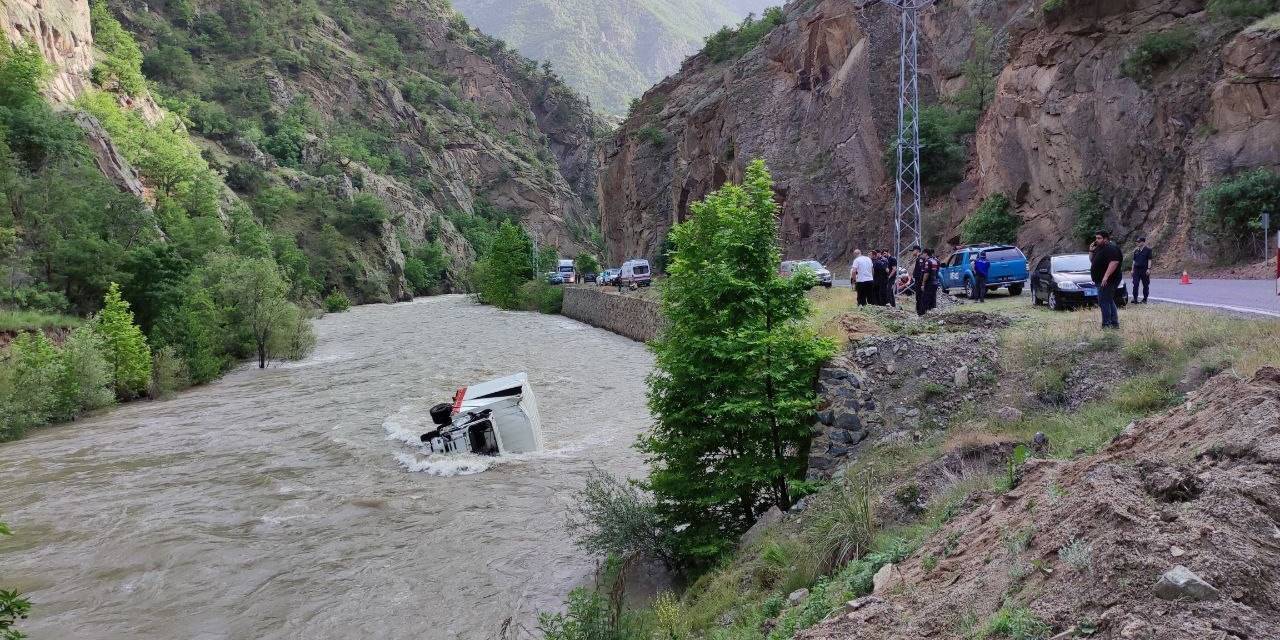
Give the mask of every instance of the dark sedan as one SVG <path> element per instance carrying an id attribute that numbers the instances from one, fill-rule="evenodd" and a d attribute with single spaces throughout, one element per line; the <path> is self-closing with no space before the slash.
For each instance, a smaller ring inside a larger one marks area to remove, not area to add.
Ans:
<path id="1" fill-rule="evenodd" d="M 1083 305 L 1096 304 L 1099 291 L 1090 274 L 1090 257 L 1087 253 L 1052 256 L 1041 258 L 1030 276 L 1030 283 L 1034 305 L 1047 304 L 1052 310 L 1062 310 Z M 1121 284 L 1116 293 L 1116 301 L 1119 306 L 1125 306 L 1128 300 L 1127 286 L 1123 282 L 1122 275 L 1118 273 L 1114 277 L 1121 278 Z"/>

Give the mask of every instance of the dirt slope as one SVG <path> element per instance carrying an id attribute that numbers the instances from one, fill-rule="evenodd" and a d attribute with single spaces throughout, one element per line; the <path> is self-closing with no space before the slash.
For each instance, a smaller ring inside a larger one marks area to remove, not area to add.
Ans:
<path id="1" fill-rule="evenodd" d="M 1184 407 L 1134 424 L 1098 455 L 1071 462 L 1031 461 L 1015 490 L 949 523 L 900 566 L 901 582 L 848 605 L 845 610 L 799 636 L 806 639 L 893 640 L 963 637 L 984 626 L 1003 605 L 1010 611 L 1025 607 L 1052 630 L 1031 637 L 1178 640 L 1236 639 L 1273 640 L 1280 638 L 1280 369 L 1265 366 L 1249 381 L 1222 374 L 1188 397 Z M 1161 575 L 1178 565 L 1184 565 L 1218 590 L 1216 600 L 1161 600 L 1152 590 Z M 1076 563 L 1066 561 L 1058 551 L 1076 542 Z"/>

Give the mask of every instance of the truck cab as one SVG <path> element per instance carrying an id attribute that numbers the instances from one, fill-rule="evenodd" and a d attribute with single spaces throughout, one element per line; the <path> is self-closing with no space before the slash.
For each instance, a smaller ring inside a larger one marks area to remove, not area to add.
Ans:
<path id="1" fill-rule="evenodd" d="M 958 249 L 943 266 L 939 274 L 940 285 L 943 291 L 948 293 L 950 289 L 962 289 L 967 297 L 972 297 L 974 282 L 973 265 L 980 253 L 985 253 L 990 264 L 987 283 L 987 290 L 992 291 L 1007 286 L 1009 294 L 1015 296 L 1021 294 L 1029 275 L 1026 257 L 1019 248 L 1008 245 L 970 245 Z"/>
<path id="2" fill-rule="evenodd" d="M 576 271 L 574 261 L 569 259 L 562 259 L 558 261 L 558 266 L 557 270 L 561 277 L 564 284 L 574 284 L 576 280 Z"/>

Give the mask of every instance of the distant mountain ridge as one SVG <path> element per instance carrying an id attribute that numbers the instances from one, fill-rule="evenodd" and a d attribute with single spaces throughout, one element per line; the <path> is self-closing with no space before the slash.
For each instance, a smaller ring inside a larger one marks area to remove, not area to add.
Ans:
<path id="1" fill-rule="evenodd" d="M 592 0 L 453 0 L 454 8 L 479 30 L 504 40 L 527 57 L 550 61 L 557 71 L 571 85 L 589 97 L 596 109 L 615 114 L 625 113 L 630 100 L 678 69 L 683 58 L 699 49 L 704 38 L 724 25 L 737 23 L 749 13 L 760 14 L 766 7 L 782 4 L 781 0 Z"/>

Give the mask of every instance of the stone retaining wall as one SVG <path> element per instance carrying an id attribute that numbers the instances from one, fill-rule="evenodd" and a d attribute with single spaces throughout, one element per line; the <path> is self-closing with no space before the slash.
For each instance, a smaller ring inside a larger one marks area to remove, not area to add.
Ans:
<path id="1" fill-rule="evenodd" d="M 641 297 L 638 293 L 618 293 L 607 288 L 584 286 L 565 287 L 561 315 L 625 336 L 638 341 L 646 342 L 656 337 L 661 330 L 663 324 L 658 301 Z"/>

